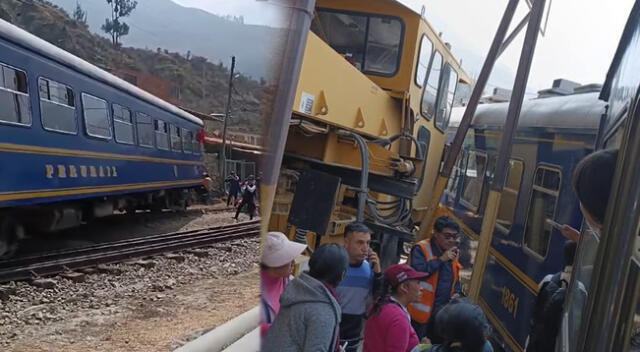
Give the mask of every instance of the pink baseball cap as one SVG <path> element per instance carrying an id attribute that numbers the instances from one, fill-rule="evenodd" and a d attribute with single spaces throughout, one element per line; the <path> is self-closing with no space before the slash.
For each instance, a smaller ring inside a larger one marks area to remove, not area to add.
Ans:
<path id="1" fill-rule="evenodd" d="M 261 263 L 269 267 L 279 267 L 289 263 L 302 253 L 306 247 L 306 245 L 290 241 L 282 232 L 269 232 L 264 243 L 262 250 Z"/>
<path id="2" fill-rule="evenodd" d="M 384 279 L 388 282 L 394 287 L 408 280 L 419 280 L 427 278 L 430 275 L 427 273 L 417 271 L 410 266 L 406 264 L 397 264 L 389 267 L 384 271 Z"/>

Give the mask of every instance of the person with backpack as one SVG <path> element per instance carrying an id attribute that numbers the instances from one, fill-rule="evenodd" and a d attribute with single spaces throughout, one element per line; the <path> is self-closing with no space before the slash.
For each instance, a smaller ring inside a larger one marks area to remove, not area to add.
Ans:
<path id="1" fill-rule="evenodd" d="M 528 352 L 545 352 L 554 350 L 557 337 L 560 327 L 562 319 L 562 313 L 566 295 L 566 291 L 570 281 L 577 244 L 572 241 L 567 241 L 564 246 L 564 256 L 565 266 L 563 270 L 555 274 L 548 275 L 541 281 L 538 296 L 536 297 L 535 306 L 531 323 L 531 328 L 527 344 L 525 350 Z M 586 293 L 583 287 L 580 288 L 586 299 Z"/>

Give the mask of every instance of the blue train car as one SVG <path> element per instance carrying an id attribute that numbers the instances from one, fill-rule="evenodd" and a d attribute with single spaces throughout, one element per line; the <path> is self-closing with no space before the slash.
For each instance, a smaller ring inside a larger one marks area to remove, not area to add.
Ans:
<path id="1" fill-rule="evenodd" d="M 187 190 L 198 186 L 203 169 L 201 147 L 196 137 L 203 125 L 201 120 L 170 104 L 4 21 L 0 21 L 0 170 L 3 181 L 0 185 L 0 256 L 11 250 L 26 225 L 48 230 L 54 230 L 75 226 L 88 219 L 113 213 L 114 209 L 131 210 L 148 207 L 165 207 L 185 203 Z"/>
<path id="2" fill-rule="evenodd" d="M 575 164 L 594 149 L 599 125 L 606 106 L 594 91 L 582 94 L 534 99 L 524 103 L 510 159 L 510 168 L 497 219 L 497 223 L 490 250 L 488 264 L 483 269 L 483 281 L 480 303 L 494 328 L 496 341 L 507 351 L 522 351 L 526 344 L 531 316 L 539 282 L 548 274 L 560 271 L 563 267 L 562 249 L 565 239 L 546 219 L 580 228 L 582 220 L 577 199 L 572 189 L 571 178 Z M 460 222 L 466 235 L 461 246 L 465 267 L 471 267 L 483 218 L 483 211 L 494 170 L 502 131 L 509 103 L 482 105 L 478 108 L 453 175 L 442 199 L 443 210 Z"/>

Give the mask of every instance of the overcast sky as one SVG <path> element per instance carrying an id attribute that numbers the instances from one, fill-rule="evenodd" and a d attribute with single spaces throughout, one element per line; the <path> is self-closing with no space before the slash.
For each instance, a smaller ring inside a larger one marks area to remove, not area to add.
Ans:
<path id="1" fill-rule="evenodd" d="M 528 93 L 549 87 L 555 78 L 564 78 L 583 83 L 602 83 L 634 0 L 618 0 L 605 2 L 601 0 L 546 0 L 551 1 L 551 10 L 545 36 L 539 38 L 529 82 Z M 443 38 L 452 44 L 455 55 L 463 59 L 463 66 L 473 77 L 477 76 L 508 0 L 399 0 L 418 12 L 425 5 L 427 18 L 437 31 L 443 32 Z M 275 26 L 283 25 L 286 10 L 282 5 L 291 0 L 172 0 L 182 5 L 200 8 L 215 14 L 244 15 L 245 23 Z M 488 87 L 497 86 L 511 89 L 524 34 L 524 30 L 501 57 Z M 514 27 L 528 8 L 522 0 L 512 23 Z"/>
<path id="2" fill-rule="evenodd" d="M 529 91 L 550 87 L 554 78 L 564 78 L 583 83 L 602 83 L 604 79 L 624 26 L 633 4 L 633 0 L 618 0 L 605 2 L 600 0 L 556 0 L 551 2 L 551 10 L 547 29 L 544 37 L 539 37 L 529 81 Z M 437 30 L 444 32 L 443 37 L 453 45 L 454 53 L 463 58 L 463 65 L 471 75 L 477 76 L 508 0 L 402 0 L 402 2 L 419 12 L 424 3 L 427 18 Z M 515 72 L 524 34 L 524 30 L 519 37 L 503 55 L 498 62 L 502 70 L 512 77 Z M 505 82 L 506 78 L 493 75 L 491 83 L 511 89 L 513 81 Z M 528 8 L 522 0 L 519 6 L 518 13 L 512 22 L 514 27 Z M 479 55 L 479 59 L 472 56 Z"/>

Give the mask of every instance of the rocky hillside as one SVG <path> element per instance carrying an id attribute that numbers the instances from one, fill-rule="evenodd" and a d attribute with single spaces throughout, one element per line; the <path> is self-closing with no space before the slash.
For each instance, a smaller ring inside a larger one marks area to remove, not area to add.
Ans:
<path id="1" fill-rule="evenodd" d="M 0 18 L 24 29 L 35 35 L 95 65 L 107 70 L 132 70 L 160 77 L 176 85 L 179 92 L 179 104 L 202 113 L 222 113 L 226 104 L 229 70 L 220 62 L 214 63 L 203 57 L 192 55 L 190 51 L 180 52 L 172 52 L 163 48 L 153 50 L 129 47 L 114 48 L 108 39 L 91 33 L 87 25 L 75 21 L 60 7 L 43 0 L 0 0 Z M 232 114 L 234 118 L 230 123 L 233 129 L 257 133 L 261 130 L 260 104 L 265 88 L 264 82 L 259 82 L 241 74 L 235 78 L 232 105 Z"/>

